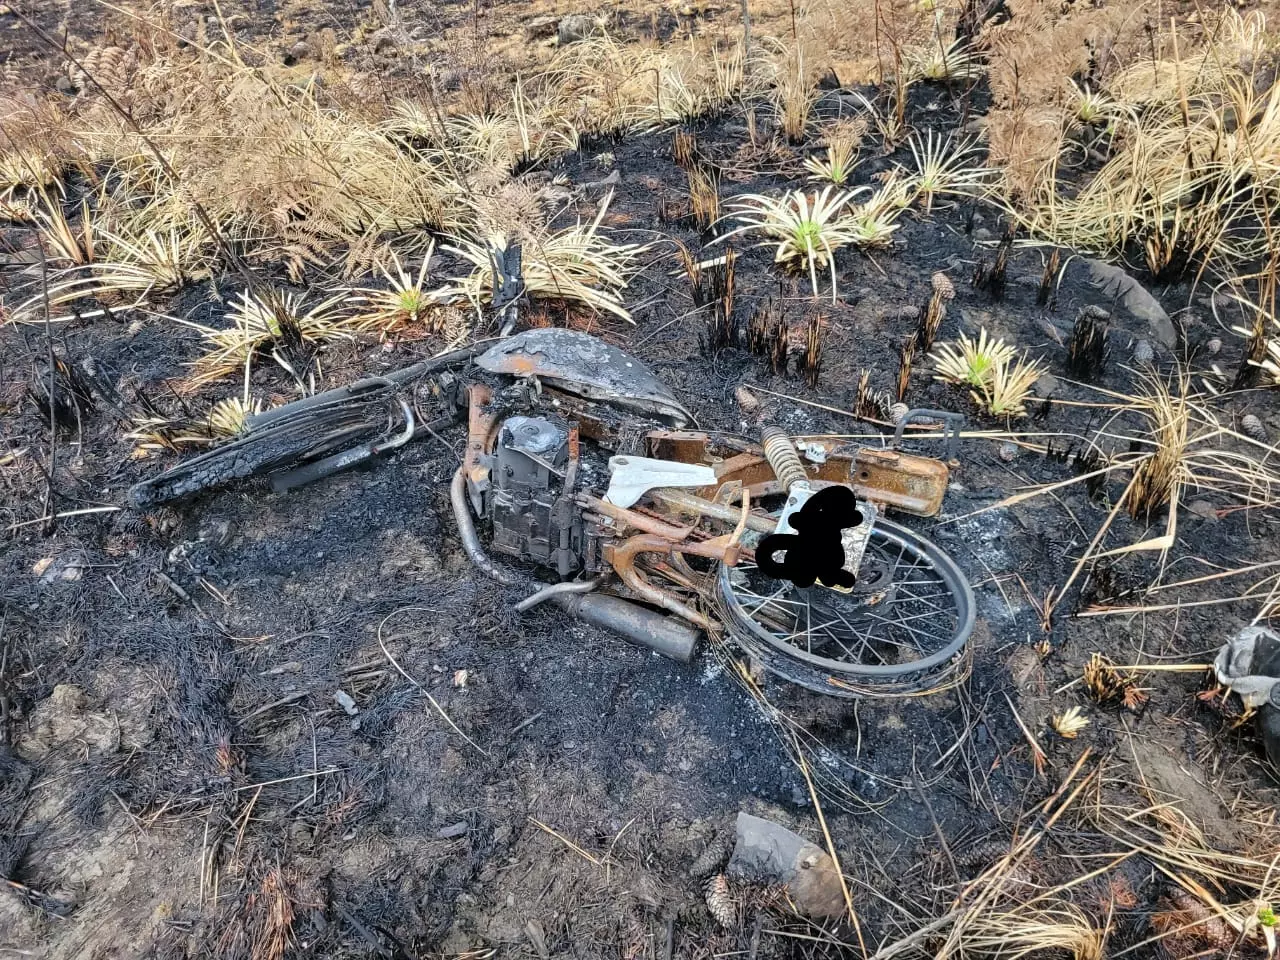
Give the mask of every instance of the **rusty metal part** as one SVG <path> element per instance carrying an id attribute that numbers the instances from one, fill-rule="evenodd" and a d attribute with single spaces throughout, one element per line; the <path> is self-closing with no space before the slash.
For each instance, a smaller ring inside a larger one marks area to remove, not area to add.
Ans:
<path id="1" fill-rule="evenodd" d="M 681 542 L 689 538 L 694 529 L 694 525 L 677 526 L 627 508 L 620 507 L 585 493 L 579 498 L 579 502 L 592 511 L 641 531 L 659 536 L 671 542 Z"/>
<path id="2" fill-rule="evenodd" d="M 890 450 L 862 447 L 855 454 L 850 472 L 850 482 L 856 494 L 876 503 L 918 516 L 927 517 L 936 515 L 941 509 L 949 478 L 949 470 L 946 464 L 938 460 Z"/>
<path id="3" fill-rule="evenodd" d="M 839 450 L 829 455 L 825 463 L 809 465 L 806 472 L 811 485 L 820 482 L 849 484 L 859 498 L 869 500 L 881 506 L 922 517 L 934 516 L 940 511 L 950 474 L 947 465 L 937 460 L 896 451 L 867 447 L 857 447 L 850 450 Z M 719 483 L 715 488 L 704 488 L 695 492 L 705 498 L 715 498 L 726 483 L 740 483 L 756 498 L 785 491 L 767 460 L 759 454 L 741 454 L 725 460 L 716 466 Z"/>
<path id="4" fill-rule="evenodd" d="M 789 490 L 795 483 L 808 483 L 808 475 L 791 439 L 786 432 L 775 426 L 766 426 L 761 430 L 762 444 L 765 457 L 785 490 Z"/>
<path id="5" fill-rule="evenodd" d="M 525 578 L 513 571 L 494 563 L 485 552 L 477 535 L 467 499 L 468 477 L 465 463 L 455 473 L 450 486 L 450 498 L 452 510 L 464 550 L 475 566 L 489 577 L 506 586 L 519 586 L 526 582 Z"/>
<path id="6" fill-rule="evenodd" d="M 663 488 L 650 493 L 653 498 L 676 509 L 704 517 L 734 523 L 740 522 L 743 513 L 741 508 L 711 501 L 681 490 Z M 773 532 L 776 525 L 775 521 L 761 515 L 746 513 L 745 526 L 754 531 L 768 534 Z M 741 498 L 741 490 L 739 486 L 737 498 Z"/>
<path id="7" fill-rule="evenodd" d="M 497 428 L 497 417 L 491 409 L 492 391 L 483 384 L 474 383 L 467 386 L 468 408 L 468 433 L 467 444 L 463 457 L 462 469 L 473 508 L 477 514 L 483 513 L 483 496 L 489 485 L 489 468 L 483 464 L 484 455 L 488 452 L 492 438 Z"/>
<path id="8" fill-rule="evenodd" d="M 518 612 L 524 612 L 544 602 L 565 594 L 582 594 L 589 593 L 598 588 L 605 578 L 598 576 L 589 580 L 564 582 L 549 585 L 539 590 L 525 599 L 515 604 L 514 609 Z"/>
<path id="9" fill-rule="evenodd" d="M 709 451 L 710 439 L 707 434 L 695 431 L 675 431 L 655 430 L 648 433 L 646 439 L 646 447 L 650 456 L 659 459 L 680 461 L 687 463 L 701 463 L 710 461 Z"/>
<path id="10" fill-rule="evenodd" d="M 620 350 L 589 334 L 558 328 L 537 328 L 509 337 L 477 358 L 477 365 L 489 372 L 525 377 L 536 377 L 564 391 L 591 399 L 604 400 L 615 406 L 654 416 L 678 428 L 692 421 L 694 416 L 644 364 Z"/>
<path id="11" fill-rule="evenodd" d="M 842 444 L 822 439 L 825 462 L 804 464 L 797 455 L 788 473 L 815 482 L 842 483 L 850 485 L 859 499 L 869 500 L 884 507 L 919 516 L 934 516 L 940 511 L 950 474 L 946 463 L 933 458 L 918 456 L 893 449 Z M 718 485 L 694 491 L 701 497 L 723 503 L 737 501 L 736 490 L 725 488 L 739 483 L 757 497 L 786 492 L 762 446 L 724 437 L 714 437 L 699 432 L 654 430 L 647 434 L 647 448 L 652 456 L 712 463 L 718 475 Z M 787 451 L 779 437 L 774 450 Z M 794 450 L 794 442 L 788 437 L 785 442 Z"/>
<path id="12" fill-rule="evenodd" d="M 588 594 L 562 594 L 554 598 L 555 602 L 570 615 L 604 629 L 617 633 L 631 643 L 683 663 L 690 663 L 696 651 L 701 631 L 675 618 L 664 616 L 639 604 L 609 594 L 592 593 Z"/>
<path id="13" fill-rule="evenodd" d="M 619 543 L 605 545 L 606 558 L 623 582 L 642 599 L 673 613 L 704 629 L 711 629 L 712 623 L 706 616 L 688 604 L 652 584 L 642 576 L 636 566 L 636 559 L 640 553 L 656 553 L 668 558 L 672 556 L 675 546 L 671 541 L 653 534 L 639 534 Z"/>

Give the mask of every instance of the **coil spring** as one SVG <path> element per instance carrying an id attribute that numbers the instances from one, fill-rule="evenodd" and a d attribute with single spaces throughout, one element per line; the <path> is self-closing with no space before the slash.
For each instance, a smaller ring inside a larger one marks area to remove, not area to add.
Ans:
<path id="1" fill-rule="evenodd" d="M 808 476 L 797 451 L 789 436 L 782 429 L 772 426 L 762 428 L 761 438 L 765 456 L 784 488 L 789 490 L 794 483 L 807 480 Z"/>

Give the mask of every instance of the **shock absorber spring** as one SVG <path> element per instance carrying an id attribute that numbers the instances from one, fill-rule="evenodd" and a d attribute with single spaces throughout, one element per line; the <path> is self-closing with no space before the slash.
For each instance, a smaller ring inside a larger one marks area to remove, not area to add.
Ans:
<path id="1" fill-rule="evenodd" d="M 793 484 L 807 480 L 808 476 L 793 443 L 785 431 L 775 426 L 767 426 L 762 429 L 761 438 L 765 456 L 784 488 L 789 491 Z"/>

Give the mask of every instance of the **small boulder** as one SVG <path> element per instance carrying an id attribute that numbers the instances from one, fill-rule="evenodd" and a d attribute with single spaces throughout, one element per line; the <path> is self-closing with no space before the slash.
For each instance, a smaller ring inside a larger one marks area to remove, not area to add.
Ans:
<path id="1" fill-rule="evenodd" d="M 599 27 L 596 19 L 590 16 L 582 14 L 571 14 L 560 19 L 557 28 L 557 40 L 560 45 L 565 45 L 585 39 L 595 33 Z"/>
<path id="2" fill-rule="evenodd" d="M 814 918 L 840 916 L 846 909 L 843 890 L 836 865 L 826 851 L 780 825 L 745 813 L 739 813 L 736 828 L 736 843 L 727 870 L 728 874 L 751 882 L 784 884 L 790 897 L 800 912 Z"/>

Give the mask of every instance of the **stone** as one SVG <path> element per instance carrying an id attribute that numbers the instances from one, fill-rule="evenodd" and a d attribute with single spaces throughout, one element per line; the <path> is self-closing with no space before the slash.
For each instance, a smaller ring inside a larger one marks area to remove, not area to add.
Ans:
<path id="1" fill-rule="evenodd" d="M 541 15 L 528 19 L 524 25 L 524 35 L 528 41 L 546 39 L 557 35 L 558 29 L 558 18 L 554 15 Z"/>
<path id="2" fill-rule="evenodd" d="M 1042 398 L 1051 396 L 1057 391 L 1059 384 L 1058 379 L 1050 373 L 1046 373 L 1036 380 L 1034 387 L 1037 395 Z"/>
<path id="3" fill-rule="evenodd" d="M 800 912 L 814 918 L 839 916 L 845 912 L 846 906 L 838 871 L 830 856 L 821 848 L 778 824 L 744 813 L 739 813 L 736 828 L 736 843 L 727 871 L 729 875 L 752 882 L 784 884 L 791 899 Z"/>
<path id="4" fill-rule="evenodd" d="M 562 18 L 557 25 L 557 40 L 560 45 L 565 45 L 585 39 L 593 34 L 597 28 L 597 21 L 593 17 L 582 14 L 572 14 Z"/>

